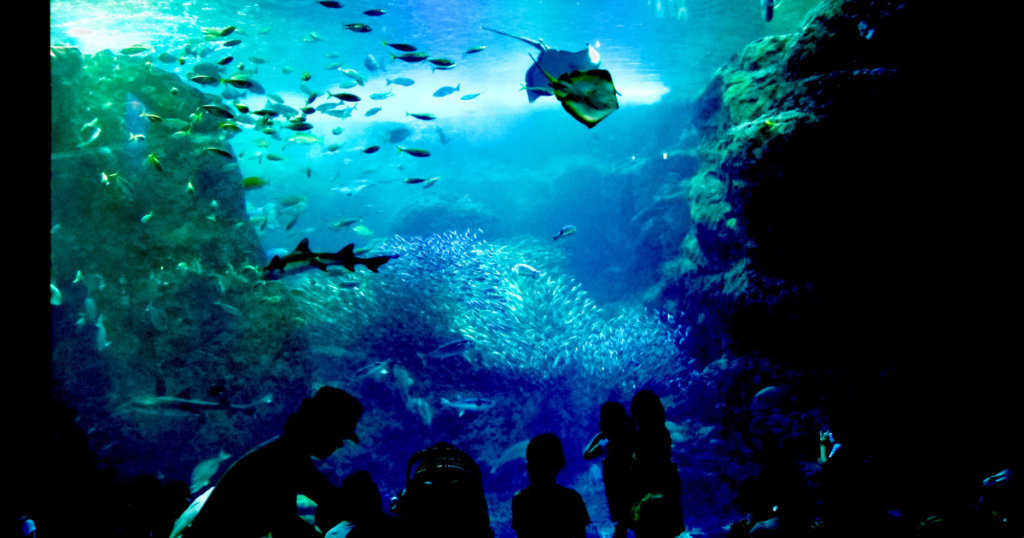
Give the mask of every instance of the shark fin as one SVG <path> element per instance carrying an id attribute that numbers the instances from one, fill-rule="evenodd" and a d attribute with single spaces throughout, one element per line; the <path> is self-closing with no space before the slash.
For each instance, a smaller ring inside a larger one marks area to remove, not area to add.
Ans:
<path id="1" fill-rule="evenodd" d="M 295 250 L 299 252 L 308 253 L 310 252 L 309 246 L 309 242 L 308 238 L 303 238 L 298 245 Z"/>
<path id="2" fill-rule="evenodd" d="M 354 272 L 355 264 L 357 258 L 353 255 L 354 244 L 349 244 L 340 251 L 339 251 L 338 255 L 342 261 L 344 267 L 351 272 Z"/>

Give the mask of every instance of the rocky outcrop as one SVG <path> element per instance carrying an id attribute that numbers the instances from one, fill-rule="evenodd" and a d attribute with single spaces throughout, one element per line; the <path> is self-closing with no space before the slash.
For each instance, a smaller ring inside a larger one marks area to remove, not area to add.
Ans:
<path id="1" fill-rule="evenodd" d="M 51 283 L 62 292 L 62 301 L 52 307 L 52 373 L 62 401 L 77 409 L 101 460 L 117 462 L 117 470 L 128 475 L 144 472 L 149 457 L 175 461 L 171 454 L 208 450 L 227 436 L 242 451 L 256 439 L 274 434 L 290 408 L 309 392 L 308 344 L 293 298 L 281 284 L 260 279 L 263 249 L 246 212 L 237 160 L 227 141 L 233 134 L 221 127 L 223 119 L 201 109 L 201 105 L 223 105 L 220 96 L 201 91 L 144 59 L 104 52 L 84 56 L 74 47 L 51 47 Z M 269 393 L 281 407 L 261 406 L 254 417 L 244 415 L 239 421 L 217 415 L 155 418 L 131 412 L 126 403 L 152 395 L 173 396 L 187 389 L 195 399 L 213 400 L 220 393 L 235 405 L 256 401 Z M 194 462 L 181 461 L 175 472 L 184 477 Z M 272 434 L 255 428 L 265 423 Z"/>
<path id="2" fill-rule="evenodd" d="M 895 318 L 884 311 L 901 301 L 897 274 L 914 272 L 908 243 L 920 226 L 914 214 L 921 195 L 909 172 L 918 156 L 906 141 L 915 135 L 915 97 L 909 80 L 911 29 L 909 3 L 865 0 L 826 0 L 809 13 L 800 32 L 754 41 L 718 71 L 698 100 L 695 124 L 699 133 L 700 170 L 687 180 L 690 215 L 694 225 L 682 244 L 677 258 L 663 265 L 661 279 L 647 297 L 656 305 L 680 315 L 683 323 L 693 328 L 686 345 L 690 354 L 707 363 L 726 353 L 760 356 L 788 364 L 820 364 L 822 347 L 842 341 L 844 350 L 833 364 L 858 360 L 863 351 L 898 329 Z"/>

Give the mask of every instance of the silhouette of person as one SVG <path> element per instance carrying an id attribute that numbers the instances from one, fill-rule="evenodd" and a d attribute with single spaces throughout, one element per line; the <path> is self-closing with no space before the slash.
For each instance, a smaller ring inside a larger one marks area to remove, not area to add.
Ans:
<path id="1" fill-rule="evenodd" d="M 611 519 L 615 524 L 614 538 L 625 538 L 631 517 L 630 510 L 633 500 L 631 495 L 629 474 L 632 466 L 633 442 L 633 434 L 632 425 L 624 407 L 618 403 L 609 401 L 602 405 L 600 411 L 600 431 L 584 451 L 584 459 L 590 460 L 605 455 L 602 464 L 602 473 Z"/>
<path id="2" fill-rule="evenodd" d="M 301 406 L 286 422 L 283 434 L 254 448 L 233 464 L 216 484 L 192 524 L 184 533 L 185 538 L 213 537 L 260 538 L 272 532 L 274 537 L 321 537 L 320 533 L 297 515 L 296 497 L 300 492 L 318 504 L 338 503 L 339 492 L 315 467 L 309 457 L 327 458 L 348 439 L 358 444 L 359 440 L 354 430 L 363 412 L 363 406 L 349 393 L 333 387 L 322 387 L 312 399 L 304 399 Z"/>
<path id="3" fill-rule="evenodd" d="M 318 505 L 316 513 L 317 526 L 327 531 L 326 538 L 368 538 L 397 538 L 401 536 L 398 519 L 383 513 L 379 490 L 368 471 L 357 471 L 346 477 L 339 488 L 340 496 L 337 504 L 326 504 Z"/>
<path id="4" fill-rule="evenodd" d="M 579 493 L 556 483 L 556 475 L 566 465 L 561 442 L 552 432 L 532 438 L 527 448 L 527 469 L 531 484 L 514 495 L 512 505 L 512 527 L 516 532 L 518 538 L 584 538 L 590 519 L 585 505 Z"/>
<path id="5" fill-rule="evenodd" d="M 630 411 L 637 428 L 634 435 L 634 466 L 631 475 L 633 483 L 633 501 L 635 506 L 648 494 L 659 494 L 665 499 L 657 501 L 657 505 L 674 506 L 665 517 L 672 517 L 676 536 L 685 529 L 680 501 L 681 491 L 681 481 L 676 467 L 671 458 L 671 437 L 665 425 L 665 411 L 658 397 L 650 390 L 641 390 L 633 398 Z"/>
<path id="6" fill-rule="evenodd" d="M 678 498 L 663 495 L 659 493 L 647 493 L 631 508 L 632 520 L 631 526 L 637 538 L 680 538 L 685 534 L 680 523 Z"/>

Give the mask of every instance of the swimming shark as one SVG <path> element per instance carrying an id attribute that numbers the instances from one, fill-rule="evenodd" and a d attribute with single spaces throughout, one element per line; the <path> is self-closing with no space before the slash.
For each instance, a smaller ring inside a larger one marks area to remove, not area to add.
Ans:
<path id="1" fill-rule="evenodd" d="M 354 244 L 349 244 L 337 253 L 317 253 L 309 250 L 308 238 L 304 238 L 298 245 L 295 250 L 283 256 L 275 256 L 263 270 L 266 278 L 273 280 L 282 276 L 295 274 L 314 269 L 327 271 L 329 266 L 343 266 L 350 271 L 355 272 L 355 266 L 361 264 L 376 273 L 381 265 L 393 258 L 387 255 L 370 258 L 360 258 L 353 255 Z"/>
<path id="2" fill-rule="evenodd" d="M 485 411 L 493 407 L 496 403 L 495 401 L 486 399 L 476 398 L 465 399 L 452 402 L 444 398 L 441 398 L 441 402 L 443 406 L 451 407 L 459 410 L 459 417 L 462 417 L 466 410 L 480 412 Z"/>
<path id="3" fill-rule="evenodd" d="M 179 416 L 200 414 L 210 411 L 225 411 L 231 413 L 241 412 L 249 415 L 253 415 L 258 406 L 272 403 L 273 399 L 271 395 L 265 396 L 247 405 L 230 404 L 227 400 L 211 401 L 195 400 L 190 397 L 190 391 L 186 389 L 176 397 L 160 396 L 148 396 L 129 402 L 123 407 L 129 410 L 150 414 L 168 416 Z"/>
<path id="4" fill-rule="evenodd" d="M 563 74 L 578 71 L 587 71 L 599 68 L 600 56 L 596 50 L 587 43 L 587 49 L 577 52 L 564 51 L 552 48 L 545 44 L 542 39 L 534 40 L 509 34 L 486 27 L 481 28 L 522 41 L 536 47 L 540 52 L 535 63 L 526 73 L 526 89 L 528 97 L 531 103 L 539 97 L 549 95 L 532 90 L 532 88 L 549 88 L 549 79 L 544 73 L 545 71 L 557 80 Z"/>

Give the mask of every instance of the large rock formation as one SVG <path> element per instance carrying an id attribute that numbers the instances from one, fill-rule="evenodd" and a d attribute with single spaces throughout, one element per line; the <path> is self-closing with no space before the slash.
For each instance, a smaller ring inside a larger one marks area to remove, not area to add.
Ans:
<path id="1" fill-rule="evenodd" d="M 740 356 L 752 353 L 789 364 L 817 364 L 826 343 L 843 342 L 852 360 L 884 334 L 898 329 L 885 314 L 908 296 L 892 294 L 902 287 L 892 272 L 909 270 L 908 246 L 920 226 L 914 215 L 921 190 L 908 174 L 917 158 L 904 141 L 913 134 L 913 96 L 907 79 L 910 7 L 900 2 L 826 0 L 812 11 L 800 32 L 754 41 L 718 71 L 700 98 L 695 122 L 700 134 L 701 169 L 688 181 L 689 211 L 695 225 L 682 244 L 679 258 L 665 265 L 662 280 L 650 296 L 695 328 L 688 342 L 690 354 L 709 362 L 728 350 Z"/>
<path id="2" fill-rule="evenodd" d="M 865 444 L 878 477 L 849 492 L 930 513 L 1012 459 L 1012 445 L 980 443 L 981 435 L 1003 428 L 998 410 L 1013 408 L 1011 380 L 1000 344 L 1012 330 L 1002 309 L 1005 281 L 990 274 L 998 253 L 1006 250 L 1009 215 L 985 178 L 986 157 L 1006 154 L 986 131 L 947 120 L 949 104 L 933 97 L 944 81 L 926 81 L 916 24 L 920 3 L 867 0 L 826 0 L 808 14 L 800 32 L 754 41 L 717 72 L 698 101 L 700 170 L 679 183 L 688 186 L 690 216 L 694 223 L 676 259 L 663 265 L 660 283 L 649 290 L 650 302 L 679 316 L 692 330 L 683 347 L 701 364 L 725 357 L 745 357 L 761 369 L 771 364 L 776 374 L 749 374 L 751 385 L 784 372 L 803 393 L 793 401 L 822 413 L 820 422 Z M 925 449 L 907 459 L 907 431 Z M 969 432 L 959 428 L 954 417 L 971 417 Z M 977 102 L 958 94 L 957 107 Z"/>
<path id="3" fill-rule="evenodd" d="M 77 410 L 100 460 L 113 463 L 127 476 L 153 470 L 157 462 L 174 462 L 164 469 L 170 475 L 187 476 L 195 458 L 174 455 L 215 453 L 225 444 L 239 452 L 273 433 L 299 398 L 309 395 L 308 348 L 293 299 L 280 284 L 263 282 L 258 272 L 265 254 L 246 213 L 238 163 L 226 141 L 233 135 L 203 105 L 222 105 L 220 95 L 202 92 L 143 58 L 115 55 L 108 50 L 84 56 L 73 47 L 51 47 L 51 282 L 64 296 L 51 312 L 54 390 L 62 402 Z M 155 416 L 136 413 L 126 403 L 151 395 L 172 396 L 190 389 L 194 399 L 222 398 L 243 405 L 271 392 L 280 406 L 261 406 L 255 416 Z"/>

